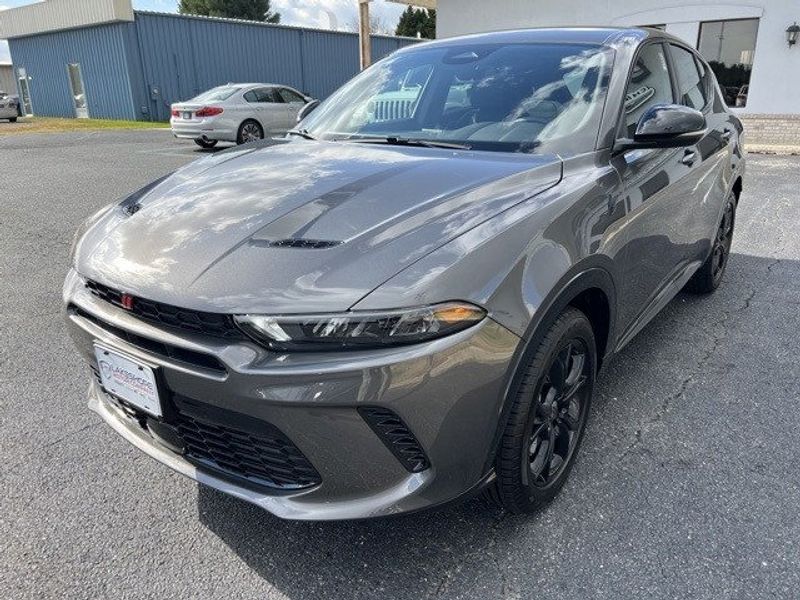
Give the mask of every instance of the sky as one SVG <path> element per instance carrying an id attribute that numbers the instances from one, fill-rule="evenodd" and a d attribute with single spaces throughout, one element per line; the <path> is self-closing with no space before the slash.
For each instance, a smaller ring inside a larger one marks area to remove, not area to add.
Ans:
<path id="1" fill-rule="evenodd" d="M 352 24 L 357 22 L 357 0 L 271 0 L 272 9 L 281 13 L 281 23 L 285 24 L 327 29 L 350 29 Z M 381 0 L 374 0 L 371 4 L 371 12 L 388 31 L 393 31 L 405 6 Z M 166 12 L 176 12 L 178 0 L 133 0 L 133 4 L 136 9 Z M 0 0 L 0 10 L 32 3 L 32 0 Z M 0 62 L 10 61 L 7 42 L 0 40 Z"/>

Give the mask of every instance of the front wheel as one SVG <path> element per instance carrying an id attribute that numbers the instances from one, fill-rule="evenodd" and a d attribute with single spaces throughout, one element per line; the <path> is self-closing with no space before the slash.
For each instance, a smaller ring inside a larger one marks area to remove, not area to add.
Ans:
<path id="1" fill-rule="evenodd" d="M 715 291 L 720 284 L 727 265 L 732 243 L 735 222 L 736 202 L 735 194 L 731 193 L 726 202 L 725 209 L 713 241 L 711 253 L 707 259 L 686 284 L 685 290 L 691 293 L 700 294 L 708 294 Z"/>
<path id="2" fill-rule="evenodd" d="M 564 484 L 573 465 L 587 422 L 595 379 L 597 359 L 593 329 L 587 317 L 581 311 L 570 307 L 565 310 L 549 328 L 532 357 L 521 365 L 510 415 L 501 439 L 495 466 L 497 478 L 489 493 L 501 506 L 514 513 L 532 512 L 552 500 Z"/>
<path id="3" fill-rule="evenodd" d="M 264 133 L 260 124 L 253 120 L 246 120 L 240 125 L 237 137 L 237 143 L 241 144 L 254 141 L 259 140 L 264 138 Z"/>
<path id="4" fill-rule="evenodd" d="M 212 140 L 200 138 L 197 138 L 193 140 L 197 145 L 205 149 L 209 149 L 215 147 L 219 140 Z"/>

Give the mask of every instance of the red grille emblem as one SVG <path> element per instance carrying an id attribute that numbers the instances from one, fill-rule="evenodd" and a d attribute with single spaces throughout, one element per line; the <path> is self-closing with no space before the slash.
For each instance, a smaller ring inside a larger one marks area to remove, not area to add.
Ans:
<path id="1" fill-rule="evenodd" d="M 134 297 L 126 293 L 122 293 L 120 299 L 120 303 L 122 308 L 129 311 L 133 309 L 134 301 Z"/>

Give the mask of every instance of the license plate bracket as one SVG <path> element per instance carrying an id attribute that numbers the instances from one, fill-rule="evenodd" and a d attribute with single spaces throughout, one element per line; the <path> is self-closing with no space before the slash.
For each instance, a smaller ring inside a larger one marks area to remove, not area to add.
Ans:
<path id="1" fill-rule="evenodd" d="M 191 120 L 192 116 L 192 113 L 189 111 L 184 111 L 183 114 L 183 119 L 187 120 Z"/>
<path id="2" fill-rule="evenodd" d="M 163 410 L 157 380 L 157 368 L 128 355 L 95 342 L 94 347 L 102 386 L 108 392 L 133 406 L 155 417 L 163 417 Z"/>

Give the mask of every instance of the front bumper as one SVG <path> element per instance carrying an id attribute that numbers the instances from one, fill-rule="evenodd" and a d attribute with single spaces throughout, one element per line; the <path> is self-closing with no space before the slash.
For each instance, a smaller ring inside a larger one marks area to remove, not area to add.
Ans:
<path id="1" fill-rule="evenodd" d="M 198 404 L 235 413 L 243 418 L 269 423 L 286 435 L 320 474 L 320 483 L 301 490 L 269 490 L 201 468 L 157 439 L 131 417 L 93 380 L 89 390 L 89 406 L 124 438 L 157 460 L 197 481 L 253 503 L 282 518 L 323 520 L 364 518 L 412 511 L 447 502 L 473 490 L 490 476 L 489 459 L 497 425 L 508 368 L 520 339 L 491 319 L 458 334 L 424 344 L 370 352 L 276 354 L 245 341 L 228 341 L 162 328 L 140 320 L 89 293 L 79 277 L 71 271 L 63 290 L 70 333 L 85 360 L 94 365 L 93 343 L 99 341 L 159 368 L 164 396 L 188 397 Z M 366 407 L 388 408 L 403 420 L 424 450 L 431 465 L 420 472 L 409 472 L 357 410 Z M 173 358 L 120 337 L 119 332 L 211 357 L 225 367 L 222 373 Z"/>

